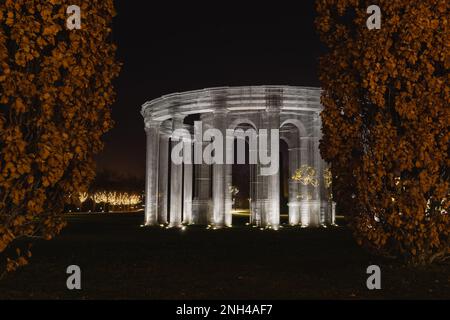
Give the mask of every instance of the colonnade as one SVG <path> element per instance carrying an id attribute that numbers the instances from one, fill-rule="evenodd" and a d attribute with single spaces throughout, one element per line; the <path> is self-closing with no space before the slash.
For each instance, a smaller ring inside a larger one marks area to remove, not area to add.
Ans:
<path id="1" fill-rule="evenodd" d="M 271 159 L 279 164 L 279 143 L 281 138 L 288 144 L 289 174 L 289 224 L 306 227 L 332 225 L 335 219 L 327 164 L 320 158 L 319 143 L 321 137 L 320 102 L 320 89 L 277 86 L 216 88 L 170 95 L 145 103 L 142 110 L 147 138 L 145 224 L 149 226 L 156 225 L 166 225 L 173 227 L 196 224 L 219 228 L 232 226 L 232 164 L 225 162 L 226 155 L 234 154 L 234 137 L 227 136 L 227 129 L 252 128 L 258 135 L 261 129 L 266 129 L 269 142 L 277 128 L 279 132 L 275 145 L 259 142 L 256 149 L 251 143 L 249 153 L 272 155 Z M 259 162 L 250 165 L 250 224 L 263 227 L 277 229 L 280 225 L 280 171 L 265 176 L 262 171 L 267 166 Z M 213 156 L 204 150 L 212 143 L 196 135 L 195 126 L 200 123 L 203 130 L 216 129 L 227 139 L 233 139 L 230 143 L 224 143 L 224 162 L 209 164 L 211 159 L 202 159 L 201 163 L 177 163 L 171 160 L 171 152 L 181 140 L 184 144 L 184 153 L 189 147 L 194 155 L 197 147 L 203 157 Z M 188 124 L 186 118 L 196 114 L 199 122 Z M 182 128 L 189 135 L 177 136 Z"/>

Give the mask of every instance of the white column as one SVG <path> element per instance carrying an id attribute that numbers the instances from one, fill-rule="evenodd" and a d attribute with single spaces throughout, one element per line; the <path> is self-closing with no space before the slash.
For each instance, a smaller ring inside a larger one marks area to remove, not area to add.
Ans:
<path id="1" fill-rule="evenodd" d="M 323 174 L 321 178 L 322 186 L 321 190 L 322 204 L 325 210 L 325 221 L 326 225 L 334 225 L 333 208 L 332 193 L 331 186 L 327 186 L 324 174 L 326 170 L 329 170 L 329 165 L 323 160 L 322 159 Z"/>
<path id="2" fill-rule="evenodd" d="M 224 163 L 225 159 L 221 159 L 222 164 L 218 163 L 213 164 L 213 222 L 214 226 L 219 228 L 224 226 L 225 222 L 226 203 L 225 200 L 227 197 L 226 193 L 230 191 L 227 189 L 225 176 L 226 174 L 226 167 Z M 227 111 L 223 109 L 214 112 L 213 120 L 214 128 L 220 131 L 225 139 L 227 124 Z M 222 151 L 224 158 L 225 156 L 223 149 Z"/>
<path id="3" fill-rule="evenodd" d="M 313 132 L 314 136 L 313 153 L 313 166 L 316 172 L 316 176 L 319 183 L 319 186 L 313 187 L 314 211 L 314 223 L 316 226 L 325 224 L 325 211 L 322 206 L 321 189 L 322 178 L 323 174 L 322 163 L 322 159 L 320 153 L 320 148 L 319 148 L 321 136 L 321 128 L 320 117 L 319 113 L 315 113 L 314 115 Z"/>
<path id="4" fill-rule="evenodd" d="M 265 218 L 266 216 L 267 189 L 267 177 L 262 175 L 261 174 L 261 165 L 259 161 L 255 166 L 255 178 L 256 182 L 255 184 L 256 188 L 255 193 L 256 197 L 255 208 L 255 226 L 261 226 L 266 224 Z M 258 152 L 262 149 L 259 148 Z M 259 133 L 258 138 L 259 140 Z"/>
<path id="5" fill-rule="evenodd" d="M 225 168 L 225 222 L 225 226 L 230 227 L 232 226 L 232 194 L 231 190 L 232 184 L 232 164 L 224 164 Z M 225 139 L 226 143 L 225 150 L 227 155 L 232 155 L 234 150 L 234 136 L 230 136 Z"/>
<path id="6" fill-rule="evenodd" d="M 203 143 L 203 161 L 201 167 L 201 183 L 199 191 L 200 215 L 200 221 L 205 221 L 209 225 L 215 225 L 214 211 L 213 184 L 213 165 L 211 165 L 211 154 L 205 150 L 208 147 L 212 141 L 211 140 L 207 141 L 202 139 Z M 202 123 L 204 132 L 214 127 L 214 121 L 213 123 L 214 114 L 212 113 L 202 114 L 201 119 Z"/>
<path id="7" fill-rule="evenodd" d="M 300 190 L 299 186 L 299 182 L 292 179 L 296 172 L 299 167 L 299 149 L 301 149 L 297 147 L 295 148 L 290 148 L 288 157 L 289 161 L 289 177 L 288 175 L 289 183 L 289 225 L 298 225 L 300 222 L 300 213 L 299 200 L 298 198 Z"/>
<path id="8" fill-rule="evenodd" d="M 170 210 L 170 227 L 180 227 L 182 223 L 182 209 L 183 205 L 182 190 L 183 164 L 176 164 L 171 160 L 171 187 Z M 182 129 L 184 117 L 182 116 L 175 116 L 172 120 L 172 124 L 173 132 L 178 129 Z M 172 134 L 172 139 L 173 139 L 171 147 L 172 151 L 179 141 L 181 141 L 182 137 L 177 137 Z"/>
<path id="9" fill-rule="evenodd" d="M 159 153 L 159 162 L 158 195 L 158 224 L 168 224 L 168 194 L 169 158 L 169 135 L 164 132 L 160 132 Z"/>
<path id="10" fill-rule="evenodd" d="M 257 165 L 255 164 L 251 164 L 249 165 L 250 171 L 250 205 L 249 203 L 250 209 L 250 223 L 253 225 L 257 225 L 257 216 L 256 218 L 257 211 L 256 207 L 257 201 L 257 175 L 256 171 Z"/>
<path id="11" fill-rule="evenodd" d="M 309 186 L 303 185 L 305 184 L 300 184 L 300 218 L 302 227 L 308 227 L 310 224 L 310 200 L 311 202 L 309 191 Z M 309 146 L 311 138 L 307 137 L 301 137 L 300 144 L 300 156 L 299 154 L 300 161 L 300 167 L 305 165 L 309 165 Z"/>
<path id="12" fill-rule="evenodd" d="M 211 166 L 204 161 L 210 159 L 203 159 L 202 164 L 195 164 L 195 179 L 196 197 L 194 201 L 195 205 L 195 209 L 193 212 L 193 220 L 195 224 L 207 224 L 213 222 L 208 220 L 208 216 L 210 208 L 211 194 Z M 204 141 L 202 148 L 202 152 L 204 151 L 206 146 L 208 143 Z"/>
<path id="13" fill-rule="evenodd" d="M 193 192 L 192 188 L 193 184 L 193 165 L 191 160 L 191 163 L 184 163 L 184 181 L 183 179 L 184 189 L 183 196 L 184 200 L 183 211 L 183 223 L 188 224 L 193 224 L 192 209 L 192 198 Z M 185 148 L 190 147 L 192 151 L 192 141 L 185 144 Z"/>
<path id="14" fill-rule="evenodd" d="M 273 151 L 271 144 L 272 139 L 273 129 L 279 130 L 280 126 L 280 118 L 279 109 L 269 110 L 267 112 L 268 127 L 270 128 L 268 145 L 269 153 L 272 157 L 272 161 L 275 162 L 278 169 L 274 174 L 268 176 L 268 189 L 269 211 L 269 215 L 267 223 L 274 229 L 278 229 L 280 222 L 280 172 L 279 149 L 279 134 L 274 141 L 277 147 Z"/>
<path id="15" fill-rule="evenodd" d="M 145 217 L 145 226 L 153 226 L 158 224 L 158 175 L 159 149 L 159 132 L 160 122 L 150 121 L 145 122 L 145 128 L 147 137 L 146 176 L 146 194 Z"/>

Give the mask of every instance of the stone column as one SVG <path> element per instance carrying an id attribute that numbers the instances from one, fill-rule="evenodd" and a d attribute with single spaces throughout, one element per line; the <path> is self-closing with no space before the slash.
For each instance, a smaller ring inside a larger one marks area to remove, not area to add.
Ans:
<path id="1" fill-rule="evenodd" d="M 289 177 L 288 175 L 289 183 L 289 225 L 298 225 L 300 222 L 300 209 L 298 196 L 300 191 L 300 182 L 293 180 L 292 178 L 300 167 L 299 162 L 299 158 L 300 148 L 296 147 L 289 149 L 289 157 L 288 155 L 289 163 Z"/>
<path id="2" fill-rule="evenodd" d="M 211 182 L 211 170 L 210 165 L 204 163 L 196 165 L 196 180 L 197 196 L 195 201 L 196 203 L 196 211 L 193 213 L 194 217 L 194 222 L 197 224 L 208 224 L 208 215 L 211 190 L 210 186 Z"/>
<path id="3" fill-rule="evenodd" d="M 205 225 L 209 223 L 208 216 L 210 208 L 211 190 L 210 183 L 211 185 L 211 166 L 204 161 L 209 161 L 208 157 L 204 158 L 206 159 L 202 159 L 202 164 L 195 164 L 195 182 L 196 196 L 194 200 L 195 209 L 193 207 L 193 222 L 196 224 L 201 224 Z M 201 142 L 202 146 L 202 156 L 205 149 L 207 142 Z"/>
<path id="4" fill-rule="evenodd" d="M 212 184 L 213 167 L 211 164 L 211 154 L 205 150 L 210 145 L 211 141 L 203 141 L 204 135 L 196 137 L 197 140 L 202 141 L 202 148 L 201 153 L 203 157 L 202 161 L 197 170 L 198 174 L 197 184 L 198 190 L 198 198 L 196 202 L 198 213 L 198 220 L 200 224 L 214 225 L 214 214 L 212 196 L 213 182 Z M 213 113 L 201 114 L 201 125 L 203 134 L 213 127 Z M 199 128 L 196 129 L 200 132 Z"/>
<path id="5" fill-rule="evenodd" d="M 147 137 L 146 164 L 146 194 L 145 217 L 145 226 L 153 226 L 158 224 L 158 173 L 159 151 L 159 131 L 160 123 L 152 120 L 145 120 L 145 129 Z"/>
<path id="6" fill-rule="evenodd" d="M 224 159 L 219 159 L 219 163 L 214 163 L 213 166 L 213 222 L 214 226 L 219 228 L 224 226 L 225 222 L 226 200 L 229 196 L 225 194 L 229 191 L 226 184 L 226 166 L 224 163 Z M 227 113 L 226 109 L 215 110 L 213 117 L 214 128 L 221 132 L 225 140 L 227 125 Z M 223 155 L 225 158 L 224 150 L 222 150 Z"/>
<path id="7" fill-rule="evenodd" d="M 257 168 L 257 164 L 251 164 L 249 165 L 250 171 L 250 193 L 249 191 L 250 197 L 250 223 L 253 225 L 257 225 L 257 216 L 256 218 L 257 208 L 256 206 L 257 202 L 257 174 L 256 170 Z M 250 152 L 252 152 L 251 149 Z"/>
<path id="8" fill-rule="evenodd" d="M 300 218 L 302 227 L 308 227 L 310 223 L 310 202 L 311 200 L 309 192 L 309 186 L 302 184 L 299 185 L 300 189 L 299 199 L 300 201 Z M 300 167 L 309 165 L 309 151 L 310 137 L 301 137 L 300 144 L 300 155 L 299 153 L 300 164 L 299 162 Z"/>
<path id="9" fill-rule="evenodd" d="M 171 160 L 171 188 L 170 211 L 170 227 L 180 227 L 182 223 L 182 211 L 183 203 L 182 192 L 183 164 L 176 164 Z M 184 137 L 174 136 L 174 131 L 179 129 L 183 129 L 183 124 L 184 116 L 176 115 L 172 120 L 172 129 L 173 127 L 171 151 Z"/>
<path id="10" fill-rule="evenodd" d="M 255 226 L 261 226 L 266 225 L 266 214 L 267 192 L 267 176 L 261 175 L 261 165 L 258 160 L 258 162 L 255 166 L 255 194 L 256 198 L 255 205 Z M 261 137 L 258 133 L 258 139 Z M 259 148 L 258 152 L 262 149 Z"/>
<path id="11" fill-rule="evenodd" d="M 268 109 L 267 114 L 268 125 L 269 131 L 268 150 L 273 162 L 274 162 L 277 169 L 272 175 L 268 176 L 268 186 L 269 216 L 267 220 L 267 224 L 273 228 L 278 229 L 280 222 L 280 176 L 279 141 L 279 133 L 274 134 L 276 133 L 271 130 L 279 130 L 280 126 L 280 114 L 278 109 Z M 271 146 L 271 142 L 274 138 L 275 145 Z M 271 148 L 275 146 L 275 150 Z"/>
<path id="12" fill-rule="evenodd" d="M 169 134 L 164 131 L 160 131 L 159 148 L 159 174 L 158 183 L 159 187 L 158 194 L 158 224 L 168 224 L 168 193 L 169 161 Z"/>
<path id="13" fill-rule="evenodd" d="M 188 224 L 193 224 L 192 211 L 192 201 L 193 189 L 192 191 L 193 183 L 193 166 L 192 161 L 189 163 L 184 163 L 184 178 L 183 182 L 184 186 L 183 199 L 184 197 L 183 214 L 183 223 Z M 192 140 L 185 143 L 185 148 L 191 148 L 191 154 L 193 154 L 192 149 Z"/>
<path id="14" fill-rule="evenodd" d="M 325 171 L 329 170 L 329 165 L 323 160 L 322 159 L 323 173 L 322 178 L 321 180 L 323 184 L 322 188 L 321 189 L 322 205 L 325 209 L 325 224 L 328 225 L 334 225 L 333 210 L 332 194 L 331 185 L 327 185 L 327 183 L 325 179 Z"/>
<path id="15" fill-rule="evenodd" d="M 232 227 L 232 194 L 231 190 L 232 186 L 232 164 L 225 163 L 225 193 L 225 220 L 224 222 L 226 227 Z M 226 141 L 225 149 L 226 155 L 234 155 L 234 136 L 226 136 L 225 143 Z M 226 161 L 226 156 L 224 156 L 224 157 Z M 234 156 L 233 159 L 234 162 Z"/>
<path id="16" fill-rule="evenodd" d="M 256 167 L 256 199 L 257 197 L 255 212 L 255 222 L 256 226 L 267 226 L 267 212 L 268 186 L 268 177 L 261 173 L 262 166 L 261 161 L 261 154 L 266 155 L 268 154 L 267 145 L 268 134 L 264 135 L 264 130 L 268 130 L 267 116 L 267 112 L 261 112 L 259 118 L 258 144 L 258 161 Z M 262 145 L 262 140 L 266 140 L 266 145 Z"/>
<path id="17" fill-rule="evenodd" d="M 322 199 L 323 201 L 321 190 L 323 186 L 322 180 L 323 174 L 322 162 L 323 162 L 320 154 L 320 150 L 319 146 L 321 137 L 321 125 L 319 112 L 314 114 L 313 131 L 314 136 L 313 153 L 314 155 L 313 166 L 316 172 L 316 176 L 319 183 L 319 185 L 313 188 L 314 210 L 314 223 L 316 226 L 321 225 L 325 225 L 325 208 L 322 204 Z"/>

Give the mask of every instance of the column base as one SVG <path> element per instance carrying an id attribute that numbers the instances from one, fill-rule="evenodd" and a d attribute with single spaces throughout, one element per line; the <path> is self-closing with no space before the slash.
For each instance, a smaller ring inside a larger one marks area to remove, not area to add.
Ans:
<path id="1" fill-rule="evenodd" d="M 213 209 L 212 206 L 212 201 L 210 200 L 204 200 L 194 199 L 192 202 L 192 223 L 198 225 L 208 225 L 208 217 Z"/>
<path id="2" fill-rule="evenodd" d="M 300 202 L 296 201 L 292 201 L 288 203 L 289 213 L 289 223 L 291 226 L 295 226 L 300 224 Z"/>

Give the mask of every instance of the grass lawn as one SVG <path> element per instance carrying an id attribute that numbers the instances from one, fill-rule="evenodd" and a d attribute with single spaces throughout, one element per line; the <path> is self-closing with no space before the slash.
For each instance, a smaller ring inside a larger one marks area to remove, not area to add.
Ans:
<path id="1" fill-rule="evenodd" d="M 344 227 L 328 229 L 294 229 L 288 228 L 278 231 L 264 231 L 244 226 L 221 230 L 207 230 L 195 226 L 184 231 L 147 228 L 138 227 L 144 219 L 142 214 L 119 214 L 87 215 L 77 214 L 68 217 L 69 225 L 58 238 L 51 241 L 38 241 L 35 245 L 31 264 L 6 278 L 0 284 L 0 299 L 129 299 L 316 299 L 405 298 L 450 299 L 450 265 L 439 265 L 423 270 L 411 270 L 394 261 L 383 260 L 369 255 L 355 244 L 349 231 Z M 66 290 L 66 267 L 73 264 L 80 265 L 82 272 L 82 291 Z M 382 290 L 370 291 L 366 288 L 366 267 L 376 263 L 382 268 Z"/>

